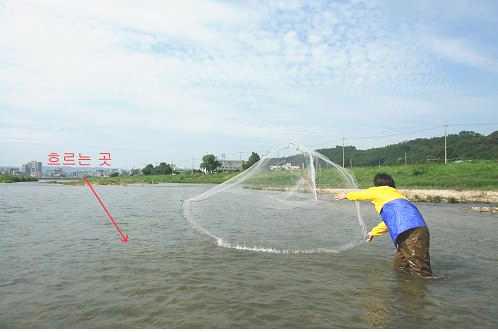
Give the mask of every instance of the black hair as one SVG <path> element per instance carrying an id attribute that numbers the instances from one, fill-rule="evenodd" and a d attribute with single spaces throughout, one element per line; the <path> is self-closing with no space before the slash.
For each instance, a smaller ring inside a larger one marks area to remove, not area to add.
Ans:
<path id="1" fill-rule="evenodd" d="M 373 181 L 375 186 L 389 186 L 393 188 L 395 188 L 395 183 L 393 179 L 389 174 L 383 173 L 379 173 L 377 174 L 376 174 Z"/>

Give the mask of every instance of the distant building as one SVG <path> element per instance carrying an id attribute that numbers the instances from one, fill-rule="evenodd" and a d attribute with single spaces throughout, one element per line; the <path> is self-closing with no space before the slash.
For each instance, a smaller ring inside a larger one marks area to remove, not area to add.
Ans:
<path id="1" fill-rule="evenodd" d="M 292 165 L 291 163 L 287 163 L 283 165 L 274 165 L 270 166 L 270 170 L 277 170 L 281 169 L 288 170 L 297 170 L 301 169 L 301 167 L 296 165 Z"/>
<path id="2" fill-rule="evenodd" d="M 21 175 L 20 169 L 18 168 L 10 168 L 9 171 L 9 175 Z"/>
<path id="3" fill-rule="evenodd" d="M 40 162 L 35 161 L 31 161 L 22 166 L 23 172 L 25 175 L 38 178 L 42 176 L 42 163 Z"/>
<path id="4" fill-rule="evenodd" d="M 57 168 L 52 169 L 50 173 L 49 172 L 49 176 L 56 177 L 65 177 L 63 169 L 59 167 L 55 167 Z"/>
<path id="5" fill-rule="evenodd" d="M 0 174 L 9 175 L 21 175 L 20 169 L 16 167 L 0 167 Z"/>
<path id="6" fill-rule="evenodd" d="M 243 169 L 243 161 L 241 160 L 220 160 L 221 165 L 218 169 L 218 170 L 223 171 L 239 171 Z"/>
<path id="7" fill-rule="evenodd" d="M 114 168 L 112 169 L 108 169 L 107 174 L 108 176 L 114 173 L 121 174 L 121 169 Z"/>
<path id="8" fill-rule="evenodd" d="M 117 173 L 121 175 L 121 169 L 113 168 L 107 168 L 103 169 L 97 169 L 90 175 L 101 177 L 107 177 L 114 173 Z"/>
<path id="9" fill-rule="evenodd" d="M 94 175 L 94 172 L 88 169 L 87 169 L 78 168 L 73 171 L 69 172 L 69 176 L 71 177 L 80 178 Z"/>

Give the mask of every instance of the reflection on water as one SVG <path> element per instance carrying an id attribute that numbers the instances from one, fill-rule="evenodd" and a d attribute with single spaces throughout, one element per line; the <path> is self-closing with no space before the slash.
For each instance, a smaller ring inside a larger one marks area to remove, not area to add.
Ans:
<path id="1" fill-rule="evenodd" d="M 436 283 L 444 282 L 442 278 L 427 280 L 409 274 L 393 271 L 387 280 L 385 275 L 376 271 L 373 273 L 367 273 L 366 284 L 365 288 L 360 293 L 366 314 L 366 320 L 369 328 L 410 328 L 427 327 L 431 325 L 423 321 L 433 319 L 435 310 L 434 303 L 431 299 L 431 291 L 429 286 L 439 287 Z M 445 287 L 442 283 L 440 286 Z"/>
<path id="2" fill-rule="evenodd" d="M 437 280 L 423 280 L 392 271 L 392 245 L 386 236 L 340 254 L 282 255 L 249 252 L 220 248 L 207 238 L 193 231 L 182 215 L 182 201 L 203 191 L 207 187 L 194 185 L 108 186 L 97 186 L 114 215 L 130 238 L 128 245 L 121 244 L 114 230 L 86 188 L 44 184 L 0 184 L 0 328 L 158 328 L 225 328 L 283 328 L 367 328 L 485 328 L 498 326 L 498 292 L 495 284 L 498 267 L 496 252 L 498 217 L 491 215 L 485 216 L 467 212 L 464 205 L 419 205 L 431 228 L 431 256 L 434 272 L 444 278 Z M 364 215 L 371 226 L 377 222 L 372 209 L 364 208 Z"/>

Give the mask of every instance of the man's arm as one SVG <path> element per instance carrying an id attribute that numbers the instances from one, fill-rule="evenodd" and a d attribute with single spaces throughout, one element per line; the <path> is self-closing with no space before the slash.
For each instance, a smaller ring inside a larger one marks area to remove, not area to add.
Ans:
<path id="1" fill-rule="evenodd" d="M 365 190 L 355 191 L 347 193 L 338 193 L 336 196 L 336 200 L 349 199 L 347 200 L 358 201 L 371 201 L 375 199 L 374 194 L 368 189 Z"/>
<path id="2" fill-rule="evenodd" d="M 346 194 L 346 199 L 354 201 L 371 201 L 375 199 L 375 197 L 371 190 L 367 189 L 366 190 L 362 190 L 358 191 L 350 192 Z"/>

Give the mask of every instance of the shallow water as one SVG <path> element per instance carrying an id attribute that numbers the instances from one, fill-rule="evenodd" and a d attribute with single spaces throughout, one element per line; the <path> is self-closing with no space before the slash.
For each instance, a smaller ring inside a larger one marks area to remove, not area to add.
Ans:
<path id="1" fill-rule="evenodd" d="M 128 244 L 123 244 L 86 188 L 60 185 L 20 183 L 0 185 L 0 328 L 223 328 L 278 328 L 360 328 L 364 327 L 409 328 L 496 328 L 498 321 L 497 252 L 498 216 L 467 211 L 467 205 L 418 204 L 431 229 L 431 256 L 434 272 L 444 279 L 425 281 L 391 271 L 392 245 L 386 236 L 340 254 L 282 255 L 249 252 L 217 247 L 210 239 L 193 231 L 182 215 L 182 201 L 205 190 L 206 186 L 186 185 L 96 186 L 130 239 Z M 371 209 L 363 208 L 370 227 L 375 223 Z"/>

